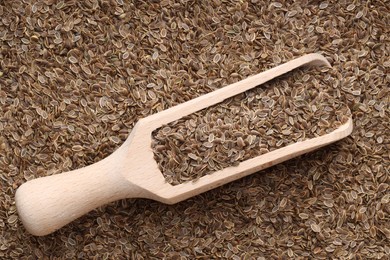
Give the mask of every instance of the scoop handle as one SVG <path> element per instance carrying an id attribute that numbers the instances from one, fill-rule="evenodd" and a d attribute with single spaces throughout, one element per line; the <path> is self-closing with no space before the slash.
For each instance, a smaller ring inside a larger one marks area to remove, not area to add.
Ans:
<path id="1" fill-rule="evenodd" d="M 98 207 L 113 201 L 129 197 L 137 197 L 141 192 L 139 188 L 124 178 L 120 173 L 122 164 L 112 155 L 99 162 L 83 168 L 68 172 L 40 178 L 29 181 L 20 186 L 15 195 L 15 199 L 19 217 L 23 223 L 27 231 L 34 235 L 39 236 L 46 235 L 58 229 L 79 217 Z"/>

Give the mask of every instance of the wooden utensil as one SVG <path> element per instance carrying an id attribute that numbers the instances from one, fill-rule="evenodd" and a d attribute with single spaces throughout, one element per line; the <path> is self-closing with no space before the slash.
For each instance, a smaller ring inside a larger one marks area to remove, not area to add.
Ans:
<path id="1" fill-rule="evenodd" d="M 308 54 L 271 69 L 171 108 L 139 120 L 136 124 L 127 140 L 112 154 L 101 161 L 89 166 L 69 172 L 28 181 L 17 190 L 15 197 L 18 214 L 25 227 L 31 234 L 40 236 L 48 234 L 60 228 L 75 219 L 98 207 L 113 201 L 126 198 L 147 198 L 169 204 L 176 203 L 237 179 L 332 143 L 349 135 L 352 130 L 352 119 L 329 134 L 299 142 L 290 145 L 242 162 L 237 166 L 228 167 L 209 175 L 202 177 L 195 182 L 188 182 L 174 186 L 166 182 L 154 158 L 151 146 L 152 132 L 164 125 L 200 110 L 218 103 L 230 97 L 248 90 L 303 65 L 330 66 L 327 60 L 320 54 Z"/>

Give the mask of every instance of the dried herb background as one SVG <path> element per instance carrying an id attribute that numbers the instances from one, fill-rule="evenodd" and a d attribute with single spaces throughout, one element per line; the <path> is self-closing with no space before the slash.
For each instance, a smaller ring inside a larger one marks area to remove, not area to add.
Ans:
<path id="1" fill-rule="evenodd" d="M 390 49 L 389 32 L 390 10 L 388 1 L 290 1 L 282 2 L 260 1 L 121 1 L 18 1 L 2 0 L 0 7 L 0 259 L 73 259 L 77 258 L 120 259 L 175 259 L 218 258 L 241 259 L 305 258 L 380 259 L 390 254 L 389 127 L 390 95 L 389 91 Z M 331 146 L 290 161 L 172 206 L 148 200 L 123 200 L 94 211 L 47 237 L 34 237 L 27 234 L 18 219 L 14 202 L 15 189 L 27 180 L 74 169 L 93 163 L 109 155 L 123 142 L 138 119 L 206 93 L 312 51 L 326 56 L 333 65 L 332 72 L 337 83 L 335 98 L 347 104 L 353 115 L 355 127 L 351 136 Z"/>

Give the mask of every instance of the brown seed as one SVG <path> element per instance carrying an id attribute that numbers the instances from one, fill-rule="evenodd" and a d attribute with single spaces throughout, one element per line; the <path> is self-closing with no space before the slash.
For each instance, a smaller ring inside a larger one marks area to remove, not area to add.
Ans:
<path id="1" fill-rule="evenodd" d="M 358 19 L 359 19 L 363 16 L 363 12 L 361 11 L 360 11 L 356 14 L 355 18 Z"/>
<path id="2" fill-rule="evenodd" d="M 312 230 L 312 231 L 317 233 L 321 232 L 321 227 L 318 225 L 314 223 L 310 225 L 310 226 Z"/>
<path id="3" fill-rule="evenodd" d="M 213 62 L 216 63 L 218 63 L 220 60 L 221 59 L 221 55 L 217 53 L 217 55 L 216 53 L 213 59 Z"/>
<path id="4" fill-rule="evenodd" d="M 78 61 L 76 57 L 72 56 L 71 56 L 67 59 L 72 63 L 77 63 Z"/>
<path id="5" fill-rule="evenodd" d="M 281 8 L 283 5 L 279 2 L 273 2 L 272 5 L 277 8 Z"/>
<path id="6" fill-rule="evenodd" d="M 83 150 L 83 147 L 80 145 L 74 145 L 73 147 L 72 145 L 72 150 L 76 152 Z"/>
<path id="7" fill-rule="evenodd" d="M 355 9 L 355 5 L 353 4 L 349 4 L 346 9 L 348 10 L 346 11 L 351 11 Z"/>
<path id="8" fill-rule="evenodd" d="M 158 51 L 155 51 L 152 56 L 153 61 L 154 60 L 158 59 L 159 55 Z"/>
<path id="9" fill-rule="evenodd" d="M 116 136 L 111 136 L 109 139 L 116 144 L 119 144 L 121 142 L 120 138 L 119 138 Z"/>
<path id="10" fill-rule="evenodd" d="M 206 143 L 203 143 L 203 146 L 207 148 L 209 148 L 213 147 L 213 143 L 208 142 L 204 142 Z"/>
<path id="11" fill-rule="evenodd" d="M 12 225 L 13 224 L 18 220 L 18 219 L 17 215 L 10 215 L 12 216 L 8 217 L 8 223 Z"/>
<path id="12" fill-rule="evenodd" d="M 390 202 L 390 194 L 387 194 L 381 198 L 381 202 L 382 204 L 386 204 Z"/>
<path id="13" fill-rule="evenodd" d="M 88 66 L 81 64 L 80 66 L 83 71 L 88 75 L 91 75 L 92 73 L 92 72 Z"/>
<path id="14" fill-rule="evenodd" d="M 326 9 L 327 8 L 329 4 L 326 2 L 321 2 L 319 6 L 320 9 Z"/>
<path id="15" fill-rule="evenodd" d="M 237 145 L 241 148 L 245 146 L 245 143 L 242 137 L 239 137 L 237 140 Z"/>
<path id="16" fill-rule="evenodd" d="M 188 157 L 194 160 L 197 160 L 198 158 L 198 156 L 194 155 L 196 154 L 190 153 L 189 152 Z"/>
<path id="17" fill-rule="evenodd" d="M 288 199 L 284 198 L 280 201 L 279 208 L 284 208 L 287 204 L 287 200 Z"/>

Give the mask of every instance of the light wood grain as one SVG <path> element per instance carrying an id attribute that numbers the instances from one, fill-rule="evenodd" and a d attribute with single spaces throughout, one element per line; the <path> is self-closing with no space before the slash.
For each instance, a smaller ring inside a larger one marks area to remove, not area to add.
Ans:
<path id="1" fill-rule="evenodd" d="M 168 123 L 195 112 L 223 101 L 225 99 L 253 88 L 287 72 L 304 65 L 325 66 L 330 66 L 326 59 L 318 54 L 309 54 L 215 91 L 140 120 L 135 126 L 125 143 L 111 155 L 96 164 L 69 172 L 28 181 L 17 190 L 15 198 L 19 216 L 27 230 L 32 234 L 40 236 L 48 234 L 60 228 L 75 219 L 100 206 L 113 201 L 126 198 L 147 198 L 170 204 L 176 203 L 237 179 L 329 144 L 348 136 L 352 130 L 352 119 L 329 134 L 290 145 L 243 162 L 234 167 L 229 167 L 201 178 L 195 182 L 189 182 L 173 186 L 166 182 L 153 157 L 153 152 L 151 146 L 151 132 Z"/>

